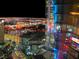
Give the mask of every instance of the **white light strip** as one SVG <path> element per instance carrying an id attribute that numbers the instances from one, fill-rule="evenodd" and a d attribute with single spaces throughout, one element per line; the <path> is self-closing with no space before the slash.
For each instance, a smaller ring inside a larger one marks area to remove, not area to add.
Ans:
<path id="1" fill-rule="evenodd" d="M 79 44 L 79 39 L 72 37 L 72 41 L 73 41 Z"/>

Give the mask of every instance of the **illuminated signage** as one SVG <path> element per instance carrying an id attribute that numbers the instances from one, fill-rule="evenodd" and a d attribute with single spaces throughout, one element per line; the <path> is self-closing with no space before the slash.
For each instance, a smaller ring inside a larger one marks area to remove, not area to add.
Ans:
<path id="1" fill-rule="evenodd" d="M 72 41 L 73 41 L 79 44 L 79 39 L 72 37 Z"/>

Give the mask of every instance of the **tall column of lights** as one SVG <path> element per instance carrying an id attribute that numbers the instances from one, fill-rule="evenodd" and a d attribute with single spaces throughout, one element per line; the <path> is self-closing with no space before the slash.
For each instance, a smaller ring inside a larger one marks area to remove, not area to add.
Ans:
<path id="1" fill-rule="evenodd" d="M 50 44 L 50 38 L 51 36 L 50 35 L 54 34 L 58 34 L 56 33 L 57 29 L 56 31 L 56 26 L 57 22 L 56 24 L 57 20 L 57 15 L 56 14 L 58 9 L 57 8 L 59 7 L 55 4 L 56 0 L 46 0 L 48 1 L 47 6 L 47 15 L 48 13 L 47 18 L 48 19 L 47 22 L 48 22 L 47 25 L 47 31 L 48 29 L 47 34 L 47 45 L 49 48 Z M 54 55 L 54 59 L 58 59 L 58 48 L 57 50 L 56 46 L 52 49 L 54 52 L 53 51 Z M 58 43 L 56 42 L 55 42 L 56 44 Z M 54 27 L 53 25 L 54 23 Z M 51 13 L 51 11 L 52 11 L 52 12 Z M 52 24 L 51 25 L 51 23 L 52 23 Z"/>
<path id="2" fill-rule="evenodd" d="M 53 33 L 54 25 L 54 21 L 53 17 L 54 19 L 53 14 L 53 10 L 52 12 L 53 8 L 53 1 L 51 0 L 51 2 L 50 7 L 51 5 L 50 10 L 50 23 L 49 21 L 50 25 L 50 32 L 51 30 L 50 34 L 52 37 Z M 53 40 L 52 43 L 54 43 L 54 40 L 52 39 Z"/>
<path id="3" fill-rule="evenodd" d="M 47 27 L 46 25 L 47 30 L 46 35 L 47 33 L 47 38 L 46 45 L 48 48 L 46 49 L 50 49 L 54 47 L 51 47 L 54 45 L 51 45 L 51 39 L 53 43 L 53 39 L 50 37 L 53 37 L 52 33 L 53 25 L 53 15 L 52 14 L 53 10 L 52 12 L 53 5 L 52 4 L 52 0 L 46 0 L 47 4 L 46 2 L 47 12 L 46 11 L 47 15 Z M 50 57 L 50 59 L 54 58 L 52 57 Z"/>
<path id="4" fill-rule="evenodd" d="M 50 10 L 49 23 L 49 30 L 50 34 L 49 35 L 50 38 L 49 39 L 50 46 L 52 49 L 52 54 L 53 52 L 54 44 L 53 46 L 54 42 L 54 36 L 53 32 L 54 26 L 54 21 L 53 17 L 54 19 L 53 14 L 53 10 L 52 12 L 53 6 L 53 0 L 50 0 L 49 4 L 50 2 Z M 53 56 L 52 58 L 54 58 Z M 54 56 L 55 56 L 55 55 L 54 54 Z"/>
<path id="5" fill-rule="evenodd" d="M 53 28 L 54 37 L 55 39 L 55 35 L 57 30 L 56 29 L 56 23 L 57 25 L 56 21 L 57 23 L 57 17 L 56 12 L 57 14 L 58 6 L 54 3 L 56 3 L 56 0 L 53 0 L 53 8 L 55 8 L 51 11 L 53 11 L 54 21 L 54 30 Z M 56 46 L 54 48 L 54 59 L 58 59 L 58 50 Z M 56 40 L 55 42 L 55 46 L 57 44 Z"/>
<path id="6" fill-rule="evenodd" d="M 49 34 L 50 34 L 49 26 L 50 14 L 50 2 L 49 4 L 50 0 L 46 0 L 46 9 L 47 13 L 46 11 L 47 15 L 46 14 L 47 18 L 47 26 L 46 27 L 47 29 L 46 36 L 47 34 L 46 39 L 47 39 L 46 42 L 46 46 L 49 47 L 49 36 L 50 38 Z"/>
<path id="7" fill-rule="evenodd" d="M 53 21 L 53 17 L 52 13 L 53 15 L 52 9 L 53 7 L 52 2 L 53 4 L 52 0 L 49 0 L 49 11 L 50 9 L 49 14 L 49 20 L 48 24 L 49 34 L 49 43 L 51 43 L 51 38 L 53 43 L 52 33 L 53 34 L 52 30 L 53 28 L 53 24 L 54 26 Z"/>
<path id="8" fill-rule="evenodd" d="M 52 1 L 54 0 L 48 0 L 48 37 L 49 35 L 48 39 L 48 43 L 47 41 L 49 47 L 50 45 L 50 41 L 51 37 L 50 39 L 51 35 L 50 37 L 51 34 L 56 33 L 56 28 L 57 16 L 56 14 L 57 10 L 57 5 L 56 5 L 53 3 L 57 1 L 56 0 Z M 54 59 L 58 59 L 58 50 L 55 48 L 51 49 L 54 51 Z M 54 28 L 52 25 L 54 22 Z M 56 41 L 55 43 L 57 44 Z M 53 10 L 53 8 L 54 8 L 54 9 Z M 51 11 L 52 11 L 52 12 L 51 13 Z M 51 23 L 52 23 L 52 24 L 51 25 Z M 52 29 L 52 27 L 53 27 L 53 28 Z M 54 33 L 52 33 L 52 32 L 53 32 Z M 52 40 L 53 40 L 53 39 L 52 38 Z"/>
<path id="9" fill-rule="evenodd" d="M 54 23 L 53 24 L 54 20 L 53 20 L 53 15 L 52 14 L 53 14 L 52 8 L 53 9 L 53 4 L 52 3 L 54 2 L 52 0 L 48 0 L 48 26 L 47 27 L 48 27 L 48 36 L 49 36 L 49 41 L 48 41 L 48 45 L 51 46 L 51 44 L 50 45 L 51 41 L 52 41 L 52 44 L 54 42 L 52 33 L 53 34 L 53 31 L 52 30 L 53 30 Z M 52 40 L 51 40 L 52 39 Z"/>
<path id="10" fill-rule="evenodd" d="M 48 48 L 50 45 L 50 25 L 49 27 L 50 19 L 50 4 L 51 0 L 48 0 L 48 37 L 49 35 L 48 42 Z"/>

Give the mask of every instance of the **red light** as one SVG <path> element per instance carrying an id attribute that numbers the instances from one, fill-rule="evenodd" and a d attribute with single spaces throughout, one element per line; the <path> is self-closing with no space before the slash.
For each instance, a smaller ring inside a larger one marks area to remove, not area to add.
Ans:
<path id="1" fill-rule="evenodd" d="M 66 45 L 65 44 L 64 49 L 68 49 L 68 46 Z"/>
<path id="2" fill-rule="evenodd" d="M 48 26 L 50 30 L 53 26 L 52 22 L 51 21 Z"/>

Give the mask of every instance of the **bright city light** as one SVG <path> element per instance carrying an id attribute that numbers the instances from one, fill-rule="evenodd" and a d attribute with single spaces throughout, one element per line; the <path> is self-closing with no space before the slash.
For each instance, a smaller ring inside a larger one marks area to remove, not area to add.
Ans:
<path id="1" fill-rule="evenodd" d="M 70 14 L 75 15 L 79 15 L 79 12 L 70 12 Z"/>

